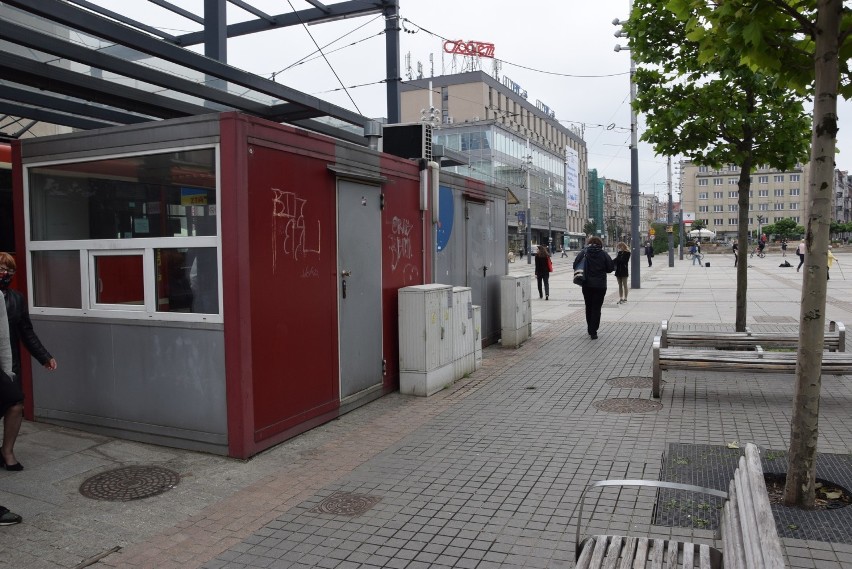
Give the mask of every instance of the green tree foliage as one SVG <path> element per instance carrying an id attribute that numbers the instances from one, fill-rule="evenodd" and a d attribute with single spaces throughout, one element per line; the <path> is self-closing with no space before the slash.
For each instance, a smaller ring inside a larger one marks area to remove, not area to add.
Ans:
<path id="1" fill-rule="evenodd" d="M 810 124 L 804 111 L 802 97 L 778 86 L 772 76 L 756 72 L 740 62 L 739 55 L 732 49 L 720 47 L 713 59 L 704 58 L 701 45 L 690 37 L 691 25 L 667 8 L 668 0 L 635 0 L 627 29 L 632 54 L 639 66 L 634 76 L 637 86 L 636 110 L 644 114 L 647 127 L 641 138 L 652 144 L 658 154 L 672 156 L 683 154 L 696 164 L 718 167 L 728 164 L 739 165 L 739 243 L 747 243 L 750 175 L 754 167 L 765 164 L 783 171 L 806 159 Z M 745 330 L 747 311 L 747 263 L 738 265 L 736 301 L 736 330 Z"/>
<path id="2" fill-rule="evenodd" d="M 784 501 L 788 505 L 810 508 L 814 506 L 822 357 L 825 321 L 827 258 L 832 209 L 834 161 L 837 127 L 837 96 L 851 97 L 850 64 L 852 57 L 852 7 L 844 6 L 843 0 L 726 0 L 722 3 L 703 0 L 669 0 L 668 5 L 686 26 L 688 39 L 699 44 L 699 61 L 711 62 L 721 53 L 737 53 L 740 61 L 754 71 L 771 75 L 781 87 L 793 88 L 812 98 L 814 105 L 812 122 L 811 155 L 809 164 L 808 215 L 805 237 L 807 266 L 803 272 L 796 382 Z"/>
<path id="3" fill-rule="evenodd" d="M 589 222 L 585 223 L 583 227 L 583 232 L 587 235 L 591 236 L 593 235 L 597 235 L 597 225 L 594 220 Z"/>
<path id="4" fill-rule="evenodd" d="M 775 235 L 777 238 L 790 240 L 795 239 L 799 239 L 804 232 L 804 227 L 798 224 L 791 218 L 785 218 L 778 221 L 774 224 L 765 226 L 763 231 L 769 235 Z"/>

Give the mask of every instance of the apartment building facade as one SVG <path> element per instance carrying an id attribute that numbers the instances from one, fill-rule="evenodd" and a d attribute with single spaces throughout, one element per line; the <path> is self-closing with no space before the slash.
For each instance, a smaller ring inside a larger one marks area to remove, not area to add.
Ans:
<path id="1" fill-rule="evenodd" d="M 468 157 L 469 165 L 450 168 L 457 173 L 508 188 L 519 198 L 520 204 L 507 206 L 508 248 L 517 251 L 524 246 L 527 224 L 531 228 L 532 244 L 547 244 L 551 239 L 554 246 L 579 242 L 588 219 L 587 187 L 588 161 L 586 145 L 581 132 L 563 126 L 549 107 L 540 101 L 530 102 L 525 91 L 504 76 L 502 82 L 481 70 L 405 82 L 401 89 L 401 122 L 427 121 L 433 123 L 433 143 L 461 152 Z M 528 201 L 531 215 L 527 220 Z"/>
<path id="2" fill-rule="evenodd" d="M 683 161 L 680 166 L 681 207 L 684 213 L 694 213 L 696 220 L 701 220 L 708 229 L 715 232 L 718 240 L 730 241 L 737 238 L 739 218 L 739 194 L 738 185 L 740 173 L 739 166 L 730 163 L 719 169 L 697 165 L 689 161 Z M 781 171 L 763 166 L 758 167 L 751 173 L 751 180 L 748 225 L 749 231 L 761 232 L 763 226 L 788 218 L 803 226 L 806 219 L 806 206 L 807 170 L 805 165 L 800 164 L 791 170 Z"/>

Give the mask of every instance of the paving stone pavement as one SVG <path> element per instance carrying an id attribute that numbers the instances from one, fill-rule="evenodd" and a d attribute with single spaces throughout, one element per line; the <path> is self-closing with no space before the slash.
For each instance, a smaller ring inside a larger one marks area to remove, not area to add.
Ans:
<path id="1" fill-rule="evenodd" d="M 618 377 L 650 377 L 650 344 L 662 318 L 672 319 L 673 326 L 730 329 L 734 313 L 734 271 L 730 255 L 708 255 L 712 267 L 690 266 L 688 258 L 668 268 L 666 256 L 655 256 L 653 268 L 641 267 L 642 288 L 630 292 L 628 304 L 619 305 L 613 278 L 598 341 L 587 338 L 580 289 L 570 283 L 570 260 L 555 256 L 549 301 L 533 299 L 533 337 L 519 349 L 486 348 L 483 368 L 430 399 L 391 394 L 244 462 L 103 437 L 40 423 L 26 423 L 16 451 L 27 468 L 23 473 L 0 472 L 0 502 L 25 516 L 25 523 L 0 529 L 0 567 L 265 568 L 573 567 L 575 505 L 587 482 L 607 478 L 658 478 L 669 443 L 721 445 L 731 441 L 754 442 L 764 448 L 787 448 L 789 439 L 793 376 L 764 374 L 667 373 L 659 411 L 643 413 L 606 413 L 592 404 L 610 398 L 650 398 L 650 387 L 618 388 L 607 381 Z M 780 256 L 749 260 L 749 325 L 766 329 L 790 328 L 798 321 L 801 275 L 778 267 Z M 181 473 L 179 486 L 157 497 L 125 503 L 92 501 L 76 492 L 81 482 L 93 474 L 127 464 L 157 464 Z M 611 493 L 589 501 L 591 519 L 584 519 L 583 531 L 625 531 L 714 542 L 709 530 L 650 526 L 654 495 L 639 490 L 622 492 L 615 510 Z M 845 454 L 852 452 L 848 402 L 852 397 L 848 378 L 823 377 L 819 452 Z M 789 565 L 796 568 L 852 568 L 852 545 L 784 539 Z M 852 324 L 851 287 L 839 273 L 829 283 L 828 318 Z M 327 513 L 327 498 L 348 508 L 366 507 L 359 516 Z M 532 273 L 524 259 L 510 265 L 511 273 Z M 843 266 L 852 254 L 835 253 Z"/>

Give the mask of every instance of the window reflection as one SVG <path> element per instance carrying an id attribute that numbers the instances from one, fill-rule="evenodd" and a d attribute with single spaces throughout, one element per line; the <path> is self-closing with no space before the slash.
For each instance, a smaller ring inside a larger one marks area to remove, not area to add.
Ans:
<path id="1" fill-rule="evenodd" d="M 218 265 L 215 247 L 197 247 L 193 248 L 155 249 L 155 266 L 158 312 L 176 312 L 210 314 L 219 314 L 218 275 Z"/>
<path id="2" fill-rule="evenodd" d="M 208 222 L 216 217 L 215 149 L 203 149 L 30 168 L 30 202 L 32 239 L 36 241 L 95 239 L 120 239 L 186 236 L 216 236 L 216 224 Z"/>

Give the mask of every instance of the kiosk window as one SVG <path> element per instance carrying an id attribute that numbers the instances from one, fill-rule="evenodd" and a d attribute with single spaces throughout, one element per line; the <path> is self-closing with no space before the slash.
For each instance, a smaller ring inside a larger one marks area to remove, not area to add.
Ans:
<path id="1" fill-rule="evenodd" d="M 80 261 L 80 251 L 33 251 L 32 258 L 33 302 L 35 306 L 78 309 L 82 308 Z"/>

